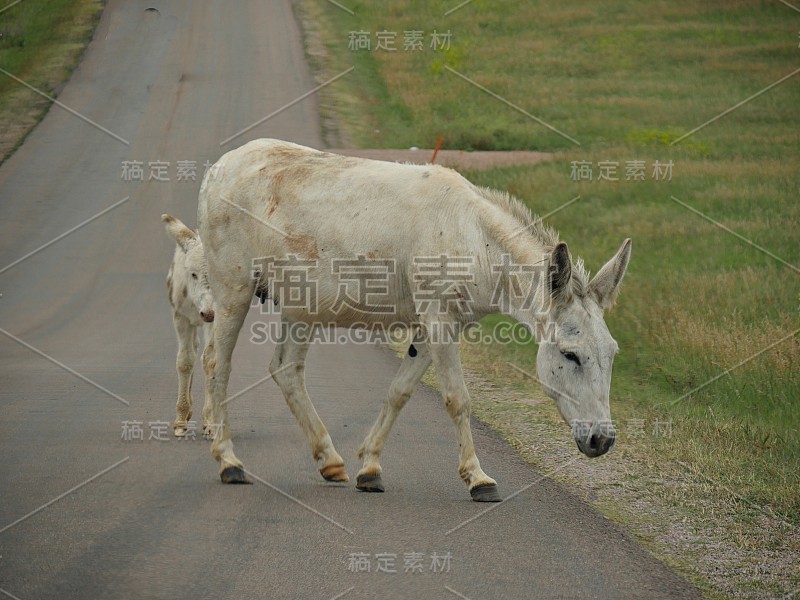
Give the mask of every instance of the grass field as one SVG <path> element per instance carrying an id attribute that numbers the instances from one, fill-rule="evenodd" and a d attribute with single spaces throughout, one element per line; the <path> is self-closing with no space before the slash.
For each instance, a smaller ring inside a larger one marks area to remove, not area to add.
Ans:
<path id="1" fill-rule="evenodd" d="M 0 73 L 0 163 L 15 149 L 47 111 L 50 101 L 11 78 L 10 74 L 51 97 L 56 95 L 61 84 L 67 79 L 91 36 L 102 8 L 102 0 L 24 0 L 18 3 L 4 3 L 0 15 L 0 67 L 9 74 Z"/>
<path id="2" fill-rule="evenodd" d="M 666 1 L 472 2 L 445 16 L 459 2 L 398 0 L 374 3 L 342 2 L 355 16 L 330 4 L 303 2 L 305 15 L 319 23 L 327 54 L 318 60 L 329 75 L 355 65 L 356 71 L 323 91 L 323 106 L 335 106 L 350 140 L 361 147 L 431 147 L 441 134 L 448 149 L 529 149 L 555 153 L 553 160 L 539 165 L 464 173 L 473 182 L 510 191 L 542 215 L 577 197 L 581 199 L 547 219 L 589 267 L 596 271 L 626 237 L 634 238 L 633 256 L 619 303 L 606 321 L 622 349 L 616 362 L 611 407 L 620 432 L 617 452 L 634 453 L 655 471 L 681 464 L 711 482 L 703 492 L 731 500 L 743 517 L 761 511 L 800 525 L 800 130 L 800 14 L 778 1 Z M 532 388 L 537 386 L 507 364 L 534 365 L 536 348 L 533 344 L 463 347 L 463 361 L 505 385 Z M 350 31 L 370 32 L 372 51 L 348 49 Z M 428 47 L 432 31 L 451 31 L 451 49 L 441 52 Z M 405 31 L 425 31 L 425 49 L 404 51 Z M 379 31 L 397 32 L 395 52 L 375 49 Z M 592 168 L 592 181 L 572 177 L 573 163 L 584 161 Z M 630 161 L 645 161 L 644 180 L 626 179 Z M 465 79 L 473 81 L 565 134 L 557 133 Z M 653 175 L 654 162 L 673 163 L 671 177 Z M 616 168 L 616 180 L 599 179 L 603 162 Z M 752 96 L 750 100 L 674 144 L 681 137 Z M 652 435 L 655 422 L 668 425 L 669 435 Z M 523 418 L 540 409 L 523 406 L 515 408 Z"/>

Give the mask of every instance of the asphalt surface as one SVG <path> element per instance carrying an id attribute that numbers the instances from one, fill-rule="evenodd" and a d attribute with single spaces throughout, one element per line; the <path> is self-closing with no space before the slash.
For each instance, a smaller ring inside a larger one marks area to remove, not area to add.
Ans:
<path id="1" fill-rule="evenodd" d="M 156 428 L 149 423 L 172 421 L 176 396 L 175 343 L 164 281 L 173 248 L 158 217 L 166 211 L 193 225 L 203 163 L 255 137 L 276 137 L 320 147 L 318 106 L 311 96 L 221 147 L 220 142 L 314 88 L 289 2 L 148 2 L 109 0 L 94 40 L 58 100 L 129 143 L 56 106 L 0 170 L 0 448 L 0 593 L 13 598 L 559 598 L 687 597 L 697 592 L 646 553 L 619 528 L 523 462 L 499 437 L 476 423 L 474 430 L 479 457 L 505 496 L 529 487 L 501 505 L 474 504 L 457 474 L 457 448 L 453 428 L 435 392 L 420 386 L 398 421 L 383 455 L 385 494 L 366 494 L 321 480 L 302 435 L 274 383 L 265 381 L 230 404 L 236 453 L 260 480 L 251 486 L 222 486 L 206 441 L 148 440 Z M 355 452 L 377 413 L 399 361 L 385 348 L 348 344 L 315 346 L 308 357 L 308 388 L 353 479 L 358 468 Z M 272 345 L 251 343 L 245 330 L 236 350 L 230 392 L 240 391 L 265 376 Z M 9 269 L 10 264 L 128 196 L 120 205 Z M 121 161 L 143 161 L 145 181 L 124 181 Z M 197 161 L 196 181 L 177 181 L 178 160 Z M 123 440 L 124 421 L 141 421 L 144 440 Z M 168 182 L 151 180 L 150 161 L 169 161 Z M 352 572 L 351 557 L 368 559 L 371 572 Z M 195 416 L 200 414 L 202 386 L 195 380 Z M 275 320 L 254 308 L 248 322 Z"/>

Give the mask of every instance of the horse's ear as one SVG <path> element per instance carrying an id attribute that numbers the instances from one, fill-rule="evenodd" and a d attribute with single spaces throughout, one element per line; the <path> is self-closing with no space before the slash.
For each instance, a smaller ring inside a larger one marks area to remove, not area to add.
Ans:
<path id="1" fill-rule="evenodd" d="M 610 308 L 614 303 L 618 294 L 621 282 L 627 269 L 630 257 L 632 244 L 631 239 L 626 239 L 621 246 L 613 258 L 604 265 L 591 281 L 589 285 L 589 291 L 598 303 L 604 310 Z"/>
<path id="2" fill-rule="evenodd" d="M 176 243 L 184 252 L 188 251 L 190 243 L 197 238 L 197 234 L 182 223 L 179 219 L 167 214 L 162 214 L 161 219 L 165 224 L 167 232 Z"/>
<path id="3" fill-rule="evenodd" d="M 572 296 L 571 283 L 572 263 L 570 254 L 566 242 L 560 242 L 553 248 L 550 259 L 550 289 L 551 297 L 556 304 L 566 304 L 571 300 Z"/>

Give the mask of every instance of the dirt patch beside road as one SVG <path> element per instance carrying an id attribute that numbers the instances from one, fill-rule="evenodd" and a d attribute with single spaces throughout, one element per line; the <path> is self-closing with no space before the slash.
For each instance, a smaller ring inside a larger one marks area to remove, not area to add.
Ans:
<path id="1" fill-rule="evenodd" d="M 440 150 L 437 155 L 435 163 L 447 167 L 458 169 L 486 169 L 497 167 L 527 164 L 535 164 L 552 158 L 552 154 L 532 151 L 479 151 L 469 152 L 457 150 Z M 329 152 L 355 157 L 396 162 L 406 162 L 416 164 L 429 164 L 433 155 L 433 149 L 408 150 L 404 149 L 328 149 Z"/>

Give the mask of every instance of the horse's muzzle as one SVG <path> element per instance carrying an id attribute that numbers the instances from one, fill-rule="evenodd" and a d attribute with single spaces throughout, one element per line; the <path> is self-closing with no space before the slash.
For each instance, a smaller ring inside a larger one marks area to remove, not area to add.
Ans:
<path id="1" fill-rule="evenodd" d="M 582 453 L 591 458 L 601 456 L 609 451 L 615 443 L 616 435 L 615 430 L 595 433 L 585 437 L 575 437 L 576 442 L 579 449 Z"/>

